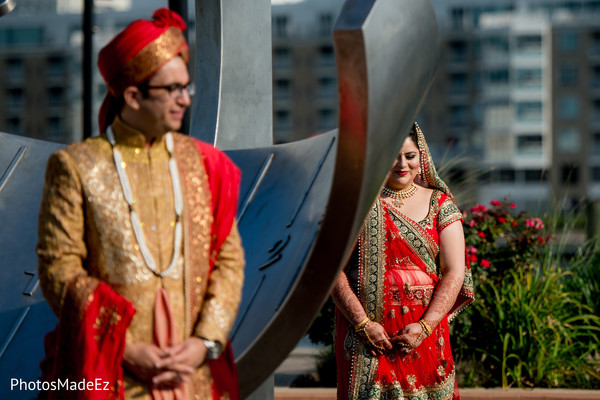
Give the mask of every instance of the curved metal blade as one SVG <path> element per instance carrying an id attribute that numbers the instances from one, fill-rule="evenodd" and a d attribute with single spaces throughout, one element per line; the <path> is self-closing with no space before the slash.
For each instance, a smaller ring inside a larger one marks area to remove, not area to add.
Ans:
<path id="1" fill-rule="evenodd" d="M 264 178 L 262 184 L 269 188 L 263 202 L 252 204 L 247 208 L 255 218 L 240 223 L 245 246 L 248 250 L 247 280 L 237 328 L 238 332 L 233 341 L 243 396 L 247 395 L 274 371 L 304 334 L 327 297 L 336 275 L 349 256 L 359 229 L 397 154 L 433 77 L 438 55 L 438 28 L 432 6 L 426 1 L 402 0 L 349 1 L 341 12 L 334 30 L 339 85 L 340 109 L 339 132 L 287 145 L 285 152 L 274 157 L 281 164 L 290 164 L 301 168 L 311 174 L 316 171 L 314 153 L 335 141 L 335 148 L 326 153 L 312 185 L 302 198 L 304 202 L 292 228 L 281 215 L 289 215 L 297 202 L 288 201 L 296 195 L 292 190 L 294 182 L 303 187 L 304 181 L 284 170 Z M 271 244 L 280 257 L 269 270 L 262 270 L 256 256 L 266 255 Z M 247 158 L 280 147 L 276 147 L 229 154 L 242 166 Z M 280 240 L 288 244 L 279 251 Z M 281 300 L 281 288 L 285 288 L 285 299 Z M 255 179 L 254 174 L 247 178 L 244 167 L 244 179 Z M 294 152 L 296 146 L 304 148 Z M 305 240 L 296 239 L 300 234 Z"/>

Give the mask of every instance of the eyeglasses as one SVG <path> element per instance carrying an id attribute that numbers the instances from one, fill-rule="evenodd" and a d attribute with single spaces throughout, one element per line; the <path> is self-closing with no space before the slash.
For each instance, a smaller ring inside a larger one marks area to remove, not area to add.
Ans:
<path id="1" fill-rule="evenodd" d="M 143 92 L 147 92 L 150 89 L 163 89 L 168 91 L 169 97 L 173 99 L 180 98 L 183 94 L 183 90 L 185 89 L 190 97 L 195 95 L 196 88 L 194 82 L 190 82 L 184 85 L 179 83 L 175 83 L 168 85 L 162 85 L 153 86 L 146 84 L 140 85 L 139 87 Z"/>

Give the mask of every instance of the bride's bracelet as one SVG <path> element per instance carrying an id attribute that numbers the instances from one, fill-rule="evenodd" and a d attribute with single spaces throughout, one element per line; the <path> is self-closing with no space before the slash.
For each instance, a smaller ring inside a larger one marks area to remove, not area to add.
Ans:
<path id="1" fill-rule="evenodd" d="M 418 321 L 424 331 L 426 332 L 427 336 L 430 336 L 432 333 L 432 329 L 427 323 L 424 319 L 422 319 Z"/>
<path id="2" fill-rule="evenodd" d="M 367 316 L 359 323 L 354 326 L 354 328 L 356 332 L 364 329 L 366 326 L 370 321 L 369 317 Z"/>
<path id="3" fill-rule="evenodd" d="M 361 330 L 363 331 L 369 343 L 374 347 L 379 350 L 384 350 L 384 347 L 376 344 L 373 342 L 366 330 L 366 329 Z M 366 323 L 365 326 L 366 328 Z M 367 323 L 368 325 L 368 322 Z"/>

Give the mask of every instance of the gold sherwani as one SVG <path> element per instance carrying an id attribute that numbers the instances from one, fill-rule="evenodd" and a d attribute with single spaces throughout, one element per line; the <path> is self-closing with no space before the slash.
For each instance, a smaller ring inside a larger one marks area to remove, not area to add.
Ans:
<path id="1" fill-rule="evenodd" d="M 211 229 L 213 221 L 209 183 L 202 156 L 197 150 L 192 138 L 174 133 L 175 150 L 173 155 L 177 161 L 184 199 L 184 239 L 174 269 L 163 279 L 154 275 L 147 266 L 140 251 L 131 223 L 129 211 L 115 167 L 111 147 L 105 137 L 96 137 L 69 146 L 52 155 L 48 163 L 45 187 L 40 216 L 38 252 L 40 282 L 45 297 L 55 313 L 61 315 L 68 286 L 75 281 L 82 291 L 100 281 L 108 283 L 112 289 L 132 303 L 136 312 L 126 334 L 127 343 L 138 342 L 153 343 L 153 318 L 155 293 L 161 286 L 167 289 L 176 327 L 181 341 L 192 335 L 218 341 L 224 348 L 234 322 L 241 295 L 244 260 L 240 237 L 235 223 L 217 255 L 214 268 L 209 276 L 209 259 L 211 248 Z M 116 118 L 112 126 L 131 186 L 137 212 L 141 221 L 147 245 L 156 261 L 159 272 L 167 269 L 173 256 L 175 216 L 173 189 L 168 164 L 169 158 L 164 138 L 147 146 L 145 137 Z M 195 372 L 189 388 L 193 398 L 204 399 L 210 397 L 211 380 L 209 368 L 205 364 Z M 124 371 L 126 398 L 149 398 L 148 387 Z"/>

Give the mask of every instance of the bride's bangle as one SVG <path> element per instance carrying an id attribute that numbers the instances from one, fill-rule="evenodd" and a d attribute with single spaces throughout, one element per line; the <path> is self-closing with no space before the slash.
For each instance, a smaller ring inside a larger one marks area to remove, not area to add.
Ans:
<path id="1" fill-rule="evenodd" d="M 424 331 L 426 332 L 427 336 L 430 336 L 432 332 L 432 329 L 427 323 L 424 319 L 422 319 L 418 321 Z"/>
<path id="2" fill-rule="evenodd" d="M 365 317 L 361 322 L 354 326 L 355 331 L 358 331 L 363 329 L 367 325 L 370 320 L 369 317 Z"/>

